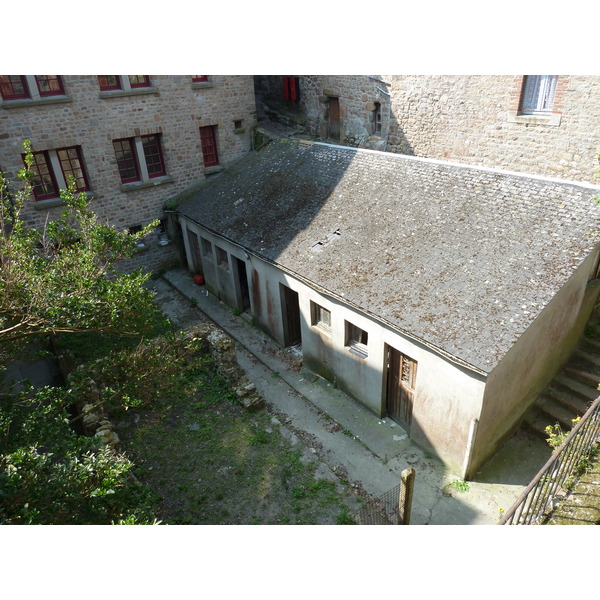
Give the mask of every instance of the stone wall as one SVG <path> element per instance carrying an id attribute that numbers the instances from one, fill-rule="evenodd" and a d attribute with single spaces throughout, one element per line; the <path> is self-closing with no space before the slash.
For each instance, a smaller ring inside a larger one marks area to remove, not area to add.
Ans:
<path id="1" fill-rule="evenodd" d="M 581 181 L 593 182 L 599 167 L 597 155 L 600 144 L 600 76 L 559 76 L 552 119 L 522 117 L 518 112 L 523 75 L 459 75 L 455 76 L 427 75 L 323 76 L 300 76 L 300 98 L 297 108 L 305 115 L 307 129 L 316 137 L 347 145 L 537 174 Z M 338 140 L 331 140 L 328 121 L 328 98 L 339 98 L 341 135 Z M 377 101 L 380 105 L 382 127 L 378 136 L 374 131 L 374 109 Z M 280 77 L 271 76 L 267 88 L 273 93 L 280 85 Z"/>
<path id="2" fill-rule="evenodd" d="M 65 97 L 43 101 L 5 101 L 0 104 L 0 169 L 16 184 L 16 172 L 22 168 L 22 141 L 31 140 L 34 152 L 80 145 L 90 187 L 91 206 L 101 219 L 121 228 L 145 224 L 155 218 L 162 218 L 162 206 L 166 200 L 215 169 L 204 169 L 199 126 L 217 125 L 217 143 L 220 165 L 225 166 L 240 157 L 250 149 L 256 114 L 253 80 L 251 76 L 211 76 L 209 83 L 193 84 L 191 76 L 150 76 L 151 88 L 141 88 L 128 94 L 101 92 L 96 75 L 64 76 Z M 155 178 L 142 185 L 122 185 L 113 148 L 113 140 L 160 133 L 166 177 Z M 47 218 L 55 218 L 63 207 L 56 201 L 32 201 L 26 208 L 23 216 L 28 223 L 40 228 Z M 143 263 L 145 255 L 139 255 L 138 259 Z"/>

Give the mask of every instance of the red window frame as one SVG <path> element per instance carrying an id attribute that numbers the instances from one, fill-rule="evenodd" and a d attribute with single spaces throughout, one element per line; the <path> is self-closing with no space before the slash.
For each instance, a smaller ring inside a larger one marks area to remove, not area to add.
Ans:
<path id="1" fill-rule="evenodd" d="M 122 90 L 122 86 L 120 76 L 116 75 L 99 75 L 98 78 L 100 89 L 102 91 Z"/>
<path id="2" fill-rule="evenodd" d="M 0 75 L 0 93 L 4 101 L 5 100 L 30 99 L 30 94 L 28 84 L 25 76 L 13 75 Z"/>
<path id="3" fill-rule="evenodd" d="M 153 134 L 141 137 L 148 174 L 150 178 L 160 177 L 166 175 L 166 170 L 164 162 L 161 144 L 160 134 Z"/>
<path id="4" fill-rule="evenodd" d="M 68 186 L 68 181 L 69 174 L 75 178 L 76 188 L 77 192 L 89 191 L 90 188 L 82 156 L 81 148 L 78 146 L 71 146 L 73 147 L 61 148 L 56 150 L 57 157 L 61 166 L 63 177 Z"/>
<path id="5" fill-rule="evenodd" d="M 148 75 L 128 75 L 130 86 L 133 89 L 137 88 L 150 87 L 150 79 Z"/>
<path id="6" fill-rule="evenodd" d="M 140 172 L 134 138 L 125 138 L 121 139 L 113 140 L 113 146 L 122 183 L 128 183 L 140 181 Z"/>
<path id="7" fill-rule="evenodd" d="M 35 78 L 39 93 L 41 97 L 45 97 L 61 95 L 65 95 L 63 82 L 61 76 L 57 75 L 36 75 Z"/>
<path id="8" fill-rule="evenodd" d="M 34 174 L 32 184 L 34 196 L 36 200 L 43 200 L 58 197 L 59 190 L 48 152 L 46 151 L 32 152 L 33 162 L 30 169 Z M 25 155 L 22 155 L 24 163 L 25 163 Z"/>
<path id="9" fill-rule="evenodd" d="M 203 158 L 205 167 L 215 166 L 219 165 L 219 161 L 217 148 L 216 131 L 216 126 L 208 126 L 200 127 L 200 133 Z"/>
<path id="10" fill-rule="evenodd" d="M 195 83 L 208 82 L 209 76 L 207 75 L 193 75 L 192 78 L 192 82 Z"/>

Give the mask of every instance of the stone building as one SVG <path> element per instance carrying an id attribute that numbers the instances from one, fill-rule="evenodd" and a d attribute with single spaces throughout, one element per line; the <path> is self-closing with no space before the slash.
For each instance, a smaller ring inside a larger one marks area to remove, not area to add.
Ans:
<path id="1" fill-rule="evenodd" d="M 599 171 L 598 152 L 600 145 L 600 76 L 588 76 L 424 75 L 377 75 L 373 76 L 341 76 L 257 77 L 257 89 L 265 105 L 272 107 L 271 116 L 304 125 L 312 135 L 341 144 L 440 159 L 589 182 L 593 181 Z M 286 94 L 286 82 L 295 79 L 295 95 Z"/>
<path id="2" fill-rule="evenodd" d="M 181 226 L 189 270 L 203 274 L 209 291 L 250 318 L 283 346 L 301 344 L 304 364 L 370 408 L 378 416 L 389 415 L 403 426 L 414 440 L 465 476 L 473 475 L 511 433 L 576 345 L 599 294 L 600 209 L 594 199 L 600 191 L 598 186 L 487 168 L 305 141 L 279 140 L 245 157 L 209 183 L 178 194 L 176 218 Z"/>
<path id="3" fill-rule="evenodd" d="M 220 170 L 241 157 L 250 149 L 256 114 L 253 79 L 249 76 L 26 76 L 0 76 L 0 169 L 16 184 L 16 172 L 24 166 L 22 158 L 22 141 L 31 140 L 37 175 L 33 201 L 26 206 L 24 217 L 33 226 L 42 227 L 47 218 L 59 214 L 62 204 L 57 195 L 69 173 L 75 176 L 78 189 L 87 191 L 93 199 L 91 206 L 101 219 L 121 228 L 136 228 L 162 216 L 164 201 L 192 183 Z M 155 236 L 151 236 L 135 260 L 150 269 L 175 261 L 177 254 L 172 244 L 158 246 Z"/>

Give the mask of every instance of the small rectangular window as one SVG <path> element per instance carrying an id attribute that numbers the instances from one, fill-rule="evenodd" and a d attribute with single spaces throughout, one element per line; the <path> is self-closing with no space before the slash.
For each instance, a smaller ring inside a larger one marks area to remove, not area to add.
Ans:
<path id="1" fill-rule="evenodd" d="M 311 301 L 311 324 L 324 330 L 330 332 L 331 328 L 331 315 L 330 311 L 315 303 Z"/>
<path id="2" fill-rule="evenodd" d="M 215 245 L 216 257 L 216 261 L 218 265 L 228 271 L 229 271 L 229 265 L 227 252 Z"/>
<path id="3" fill-rule="evenodd" d="M 362 358 L 366 358 L 368 354 L 367 346 L 368 342 L 368 333 L 360 328 L 347 321 L 345 322 L 346 336 L 345 344 L 352 353 Z"/>
<path id="4" fill-rule="evenodd" d="M 195 83 L 199 83 L 208 82 L 209 80 L 209 76 L 207 75 L 193 75 L 192 78 L 192 82 Z"/>
<path id="5" fill-rule="evenodd" d="M 201 245 L 203 256 L 210 258 L 212 258 L 213 255 L 212 246 L 211 242 L 203 238 L 201 238 Z"/>

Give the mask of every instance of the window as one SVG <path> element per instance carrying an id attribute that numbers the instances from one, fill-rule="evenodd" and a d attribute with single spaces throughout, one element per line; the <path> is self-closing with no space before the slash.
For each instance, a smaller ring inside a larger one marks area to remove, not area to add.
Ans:
<path id="1" fill-rule="evenodd" d="M 84 166 L 81 149 L 79 146 L 65 148 L 32 153 L 34 161 L 30 170 L 34 173 L 33 180 L 33 192 L 36 200 L 45 200 L 53 198 L 58 198 L 60 189 L 66 189 L 71 176 L 75 181 L 76 192 L 89 191 L 89 185 Z"/>
<path id="2" fill-rule="evenodd" d="M 554 75 L 529 75 L 524 78 L 520 107 L 520 114 L 547 114 L 552 112 L 556 91 L 558 76 Z"/>
<path id="3" fill-rule="evenodd" d="M 195 83 L 201 83 L 208 82 L 209 80 L 209 76 L 207 75 L 193 75 L 192 78 L 192 82 Z"/>
<path id="4" fill-rule="evenodd" d="M 213 254 L 212 249 L 212 243 L 207 240 L 203 238 L 201 238 L 201 242 L 202 252 L 205 257 L 213 258 L 212 257 Z"/>
<path id="5" fill-rule="evenodd" d="M 229 271 L 229 267 L 228 258 L 227 252 L 215 245 L 216 257 L 216 261 L 218 265 L 228 271 Z"/>
<path id="6" fill-rule="evenodd" d="M 318 327 L 328 332 L 332 331 L 331 330 L 331 315 L 330 311 L 315 303 L 311 301 L 311 323 L 313 326 Z"/>
<path id="7" fill-rule="evenodd" d="M 217 149 L 216 136 L 216 126 L 206 126 L 204 127 L 200 127 L 200 134 L 203 157 L 205 167 L 210 167 L 219 165 L 219 161 Z"/>
<path id="8" fill-rule="evenodd" d="M 26 78 L 24 76 L 2 75 L 0 78 L 0 91 L 3 99 L 6 100 L 25 99 L 30 97 Z"/>
<path id="9" fill-rule="evenodd" d="M 136 91 L 142 88 L 152 88 L 149 75 L 131 75 L 127 76 L 113 75 L 99 75 L 98 80 L 101 92 L 121 91 L 125 93 L 129 92 Z"/>
<path id="10" fill-rule="evenodd" d="M 65 96 L 65 92 L 62 77 L 58 75 L 16 76 L 0 75 L 0 90 L 3 100 L 39 100 L 55 96 Z"/>
<path id="11" fill-rule="evenodd" d="M 119 76 L 115 75 L 99 75 L 98 78 L 100 89 L 103 91 L 118 90 L 122 89 L 121 86 L 121 80 Z"/>
<path id="12" fill-rule="evenodd" d="M 368 355 L 367 347 L 368 341 L 368 333 L 351 323 L 346 321 L 345 323 L 346 337 L 345 345 L 349 348 L 349 351 L 361 358 L 366 358 Z"/>
<path id="13" fill-rule="evenodd" d="M 131 89 L 135 88 L 150 87 L 150 81 L 149 76 L 145 75 L 129 75 L 128 77 Z"/>
<path id="14" fill-rule="evenodd" d="M 160 134 L 153 134 L 144 136 L 114 140 L 113 145 L 122 184 L 148 181 L 150 179 L 165 176 L 166 172 L 161 145 Z"/>
<path id="15" fill-rule="evenodd" d="M 47 75 L 43 76 L 35 76 L 38 90 L 41 97 L 46 97 L 60 95 L 64 95 L 64 89 L 61 76 L 56 75 Z"/>
<path id="16" fill-rule="evenodd" d="M 374 135 L 380 135 L 382 130 L 382 124 L 381 105 L 379 102 L 375 102 L 374 105 L 375 107 L 373 116 L 374 120 Z"/>

